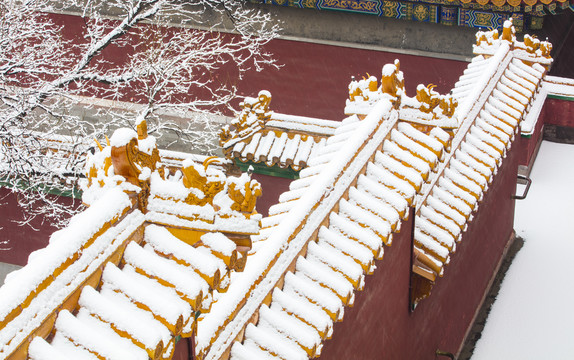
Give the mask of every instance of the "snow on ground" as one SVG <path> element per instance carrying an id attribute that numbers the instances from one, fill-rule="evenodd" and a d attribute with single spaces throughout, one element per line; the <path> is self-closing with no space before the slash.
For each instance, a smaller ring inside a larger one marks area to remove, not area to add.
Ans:
<path id="1" fill-rule="evenodd" d="M 531 174 L 532 184 L 527 199 L 516 201 L 515 227 L 517 234 L 524 239 L 524 246 L 517 254 L 505 277 L 496 300 L 493 305 L 481 338 L 477 343 L 472 360 L 521 359 L 572 359 L 574 355 L 574 316 L 574 268 L 572 264 L 574 249 L 574 145 L 557 144 L 544 141 Z"/>

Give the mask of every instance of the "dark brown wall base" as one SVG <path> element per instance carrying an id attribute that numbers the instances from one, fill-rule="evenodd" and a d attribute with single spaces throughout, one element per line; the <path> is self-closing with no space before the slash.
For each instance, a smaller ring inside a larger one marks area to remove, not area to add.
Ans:
<path id="1" fill-rule="evenodd" d="M 543 133 L 543 139 L 554 142 L 570 144 L 574 144 L 574 127 L 569 127 L 549 124 L 545 125 Z"/>

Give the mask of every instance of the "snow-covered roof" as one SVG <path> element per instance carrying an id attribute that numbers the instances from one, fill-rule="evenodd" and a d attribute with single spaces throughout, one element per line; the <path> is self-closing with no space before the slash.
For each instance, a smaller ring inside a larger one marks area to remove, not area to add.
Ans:
<path id="1" fill-rule="evenodd" d="M 83 288 L 76 290 L 77 309 L 66 307 L 60 311 L 54 325 L 55 333 L 51 343 L 37 335 L 29 345 L 29 359 L 57 359 L 68 358 L 71 345 L 74 349 L 74 359 L 108 358 L 113 359 L 150 359 L 172 358 L 176 336 L 190 337 L 196 328 L 196 311 L 209 311 L 215 293 L 226 289 L 229 285 L 230 259 L 235 251 L 235 244 L 220 233 L 212 233 L 201 236 L 200 245 L 194 247 L 182 241 L 170 233 L 168 229 L 155 225 L 145 226 L 143 240 L 133 236 L 123 243 L 124 253 L 102 265 L 101 280 L 85 284 Z M 120 257 L 122 266 L 118 268 Z"/>
<path id="2" fill-rule="evenodd" d="M 231 359 L 263 358 L 262 352 L 271 355 L 293 354 L 293 358 L 317 357 L 320 353 L 323 341 L 331 336 L 333 323 L 343 319 L 346 306 L 352 306 L 356 291 L 363 290 L 365 276 L 375 271 L 374 261 L 383 257 L 385 246 L 391 246 L 394 233 L 400 230 L 401 223 L 408 215 L 408 207 L 413 205 L 414 195 L 433 171 L 444 151 L 444 145 L 431 134 L 425 134 L 406 122 L 399 123 L 398 114 L 388 99 L 380 102 L 364 120 L 360 121 L 354 116 L 346 119 L 324 149 L 301 174 L 301 178 L 292 183 L 291 190 L 282 196 L 281 203 L 271 208 L 270 217 L 263 219 L 263 229 L 253 245 L 256 252 L 287 242 L 288 246 L 274 267 L 284 268 L 283 287 L 270 288 L 270 303 L 259 310 L 260 321 L 255 325 L 247 325 L 244 342 L 235 342 L 231 349 Z M 449 136 L 442 130 L 436 129 L 444 135 Z M 305 332 L 313 335 L 304 337 Z"/>
<path id="3" fill-rule="evenodd" d="M 432 282 L 444 273 L 445 268 L 456 249 L 456 245 L 472 218 L 497 171 L 506 157 L 506 153 L 519 130 L 519 125 L 533 109 L 546 71 L 549 59 L 541 54 L 524 60 L 524 43 L 495 40 L 491 45 L 479 49 L 480 53 L 469 66 L 472 70 L 465 73 L 453 91 L 462 105 L 459 114 L 462 124 L 453 140 L 450 153 L 440 167 L 434 180 L 426 185 L 417 200 L 414 241 L 415 261 L 413 271 Z M 418 295 L 418 300 L 428 296 L 427 292 Z M 483 51 L 493 54 L 485 57 Z"/>
<path id="4" fill-rule="evenodd" d="M 277 113 L 270 111 L 269 106 L 271 94 L 266 91 L 262 91 L 257 99 L 247 98 L 243 106 L 243 110 L 232 123 L 232 127 L 225 127 L 222 131 L 222 147 L 227 157 L 244 163 L 263 164 L 269 167 L 277 166 L 282 169 L 289 168 L 295 171 L 299 171 L 307 166 L 308 160 L 324 146 L 326 138 L 332 135 L 340 122 Z"/>
<path id="5" fill-rule="evenodd" d="M 449 96 L 439 95 L 429 87 L 419 87 L 416 98 L 407 97 L 398 62 L 385 66 L 380 86 L 376 79 L 352 89 L 348 111 L 359 110 L 334 126 L 324 123 L 323 144 L 312 152 L 300 174 L 261 221 L 253 206 L 261 188 L 249 176 L 227 177 L 220 168 L 209 167 L 217 159 L 205 158 L 201 165 L 190 159 L 183 160 L 179 171 L 167 173 L 158 166 L 160 157 L 150 140 L 132 137 L 119 148 L 104 149 L 88 160 L 90 185 L 94 195 L 90 208 L 72 221 L 70 227 L 54 235 L 48 248 L 32 254 L 30 264 L 8 278 L 0 296 L 11 301 L 1 303 L 0 358 L 8 358 L 19 352 L 34 360 L 70 358 L 155 359 L 172 357 L 176 336 L 195 336 L 196 356 L 203 359 L 257 359 L 262 358 L 305 359 L 319 356 L 325 340 L 332 336 L 333 323 L 344 319 L 345 307 L 353 304 L 356 291 L 365 290 L 364 277 L 376 270 L 375 264 L 409 215 L 415 213 L 413 274 L 432 285 L 436 278 L 448 274 L 447 265 L 496 173 L 539 89 L 549 61 L 544 53 L 530 50 L 506 33 L 500 40 L 493 31 L 479 38 L 478 54 Z M 301 142 L 304 126 L 310 139 L 322 122 L 289 117 L 274 120 L 268 106 L 271 95 L 263 91 L 258 99 L 247 99 L 237 127 L 222 135 L 229 149 L 246 140 L 254 155 L 262 142 L 248 143 L 281 122 L 299 125 L 283 128 L 284 134 L 294 132 Z M 135 151 L 129 167 L 117 162 Z M 429 295 L 428 291 L 416 294 L 417 301 Z"/>
<path id="6" fill-rule="evenodd" d="M 374 259 L 381 258 L 385 247 L 392 245 L 392 234 L 399 229 L 410 205 L 415 207 L 414 251 L 415 257 L 413 272 L 431 283 L 444 273 L 450 258 L 479 205 L 518 130 L 518 124 L 526 115 L 544 76 L 549 59 L 540 55 L 524 59 L 522 46 L 502 39 L 493 43 L 488 54 L 479 54 L 461 80 L 453 92 L 458 104 L 452 116 L 458 125 L 450 134 L 441 128 L 444 123 L 439 121 L 430 129 L 421 123 L 402 120 L 399 106 L 392 105 L 400 91 L 394 97 L 380 96 L 362 121 L 356 115 L 347 118 L 303 171 L 287 192 L 280 197 L 280 203 L 270 208 L 269 217 L 263 219 L 261 235 L 254 237 L 253 259 L 265 256 L 274 262 L 264 283 L 249 291 L 251 301 L 265 303 L 258 308 L 249 301 L 235 320 L 227 322 L 220 336 L 212 340 L 206 359 L 217 359 L 225 348 L 231 346 L 231 359 L 276 358 L 308 358 L 320 355 L 323 341 L 331 336 L 332 324 L 343 319 L 345 306 L 352 305 L 355 291 L 364 289 L 363 277 L 373 271 Z M 246 329 L 242 339 L 232 342 L 242 329 Z M 245 271 L 240 277 L 250 272 L 249 260 Z M 270 247 L 277 248 L 277 253 L 268 253 Z M 427 294 L 417 294 L 416 302 Z"/>
<path id="7" fill-rule="evenodd" d="M 251 247 L 249 235 L 259 233 L 261 216 L 255 212 L 255 201 L 260 194 L 260 185 L 247 174 L 236 177 L 224 175 L 220 166 L 210 166 L 221 159 L 207 158 L 199 165 L 197 159 L 185 158 L 176 170 L 163 166 L 153 138 L 136 132 L 119 130 L 105 148 L 88 157 L 84 193 L 88 209 L 72 218 L 68 227 L 53 234 L 47 247 L 30 254 L 28 265 L 9 275 L 0 291 L 1 296 L 0 359 L 28 358 L 33 359 L 151 359 L 172 358 L 177 336 L 188 337 L 196 332 L 196 317 L 199 311 L 207 312 L 219 292 L 224 292 L 230 284 L 230 273 L 244 266 L 246 253 Z M 176 154 L 169 154 L 172 159 L 181 158 Z"/>

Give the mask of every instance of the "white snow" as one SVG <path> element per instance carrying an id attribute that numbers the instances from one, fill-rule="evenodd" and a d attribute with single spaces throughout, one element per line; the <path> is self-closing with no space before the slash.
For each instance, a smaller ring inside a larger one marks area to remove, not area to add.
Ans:
<path id="1" fill-rule="evenodd" d="M 246 328 L 245 334 L 246 338 L 254 342 L 261 347 L 268 351 L 278 355 L 281 359 L 290 360 L 307 360 L 308 356 L 299 346 L 295 345 L 292 341 L 269 328 L 265 329 L 261 329 L 250 323 Z"/>
<path id="2" fill-rule="evenodd" d="M 0 330 L 0 351 L 11 352 L 29 334 L 31 330 L 37 328 L 45 318 L 61 305 L 62 301 L 80 286 L 90 274 L 97 270 L 125 240 L 130 235 L 144 222 L 144 215 L 135 209 L 120 222 L 96 238 L 89 247 L 83 247 L 82 256 L 62 271 L 47 288 L 37 294 L 31 302 L 16 319 Z M 46 251 L 40 258 L 47 262 L 35 261 L 30 264 L 39 264 L 32 266 L 26 267 L 19 271 L 17 275 L 11 277 L 1 289 L 0 296 L 3 300 L 0 308 L 3 312 L 12 305 L 21 303 L 16 297 L 26 296 L 34 280 L 40 279 L 39 274 L 52 274 L 54 268 L 45 266 L 54 261 L 53 253 L 50 257 Z M 53 242 L 58 247 L 62 246 L 64 250 L 81 245 L 86 239 L 80 235 L 90 231 L 89 227 L 79 232 L 76 227 L 75 234 L 81 238 L 65 237 Z M 75 223 L 81 227 L 83 222 L 79 220 Z M 64 234 L 70 227 L 59 232 Z M 57 248 L 51 243 L 48 248 Z M 87 215 L 89 211 L 84 211 L 81 215 Z"/>
<path id="3" fill-rule="evenodd" d="M 274 112 L 271 117 L 271 118 L 265 125 L 269 127 L 276 127 L 289 130 L 302 131 L 328 135 L 332 135 L 341 123 L 338 121 L 319 119 L 307 117 L 283 114 Z"/>
<path id="4" fill-rule="evenodd" d="M 114 147 L 120 147 L 126 145 L 133 139 L 137 139 L 137 134 L 133 129 L 127 128 L 121 128 L 116 130 L 110 139 L 110 145 Z"/>
<path id="5" fill-rule="evenodd" d="M 173 286 L 179 295 L 190 300 L 195 300 L 208 290 L 201 278 L 192 269 L 173 261 L 158 255 L 151 249 L 145 250 L 135 242 L 130 242 L 124 252 L 124 261 L 148 276 L 157 278 L 166 283 Z M 211 272 L 208 276 L 213 276 Z"/>
<path id="6" fill-rule="evenodd" d="M 308 160 L 311 153 L 312 148 L 315 144 L 315 140 L 311 137 L 307 137 L 307 140 L 302 140 L 299 145 L 296 156 L 293 159 L 293 164 L 297 166 L 304 166 L 304 165 Z"/>
<path id="7" fill-rule="evenodd" d="M 355 262 L 362 266 L 366 273 L 374 261 L 374 256 L 371 250 L 367 247 L 353 240 L 348 238 L 342 233 L 334 229 L 329 229 L 325 227 L 321 227 L 319 234 L 319 244 L 324 242 L 329 244 L 344 254 L 353 258 Z"/>
<path id="8" fill-rule="evenodd" d="M 289 314 L 293 314 L 295 317 L 309 325 L 318 331 L 324 337 L 328 337 L 332 333 L 333 321 L 319 306 L 312 303 L 297 294 L 293 293 L 289 294 L 279 289 L 275 288 L 272 297 L 272 310 L 277 310 L 281 309 Z"/>
<path id="9" fill-rule="evenodd" d="M 393 173 L 394 176 L 399 175 L 399 178 L 403 178 L 411 184 L 414 188 L 418 190 L 424 181 L 419 171 L 415 170 L 414 168 L 408 167 L 401 162 L 388 155 L 387 155 L 386 151 L 392 149 L 384 149 L 386 153 L 377 152 L 375 156 L 375 160 L 374 164 L 378 166 L 382 167 Z M 408 152 L 405 157 L 407 158 L 406 161 L 414 159 L 414 156 L 410 155 Z M 397 150 L 398 147 L 395 145 L 393 150 Z M 389 143 L 389 141 L 386 141 L 385 144 Z M 424 163 L 423 167 L 428 164 Z"/>
<path id="10" fill-rule="evenodd" d="M 401 148 L 393 141 L 385 141 L 383 145 L 383 149 L 384 153 L 389 155 L 396 160 L 406 164 L 410 167 L 416 170 L 416 172 L 424 177 L 429 173 L 431 169 L 428 163 L 415 156 L 410 152 Z"/>
<path id="11" fill-rule="evenodd" d="M 130 359 L 140 359 L 145 360 L 148 355 L 143 351 L 133 351 L 131 350 L 139 349 L 128 341 L 119 337 L 110 329 L 107 333 L 102 332 L 102 328 L 93 324 L 82 321 L 75 317 L 67 310 L 61 310 L 55 324 L 55 329 L 69 339 L 87 349 L 98 354 L 107 359 L 113 360 Z M 130 349 L 125 345 L 131 344 Z"/>
<path id="12" fill-rule="evenodd" d="M 245 270 L 233 279 L 225 297 L 221 297 L 214 305 L 210 313 L 199 319 L 197 338 L 197 349 L 206 349 L 215 333 L 219 334 L 213 341 L 206 359 L 219 358 L 223 350 L 227 348 L 259 306 L 264 297 L 271 291 L 276 282 L 306 243 L 309 238 L 317 229 L 350 184 L 358 175 L 376 149 L 397 121 L 398 114 L 393 110 L 390 102 L 382 101 L 374 107 L 372 111 L 359 125 L 348 142 L 340 146 L 336 156 L 325 171 L 309 182 L 309 196 L 300 199 L 291 211 L 292 216 L 279 224 L 273 234 L 258 251 L 248 258 Z M 240 301 L 244 300 L 245 294 L 250 294 L 246 303 L 239 309 L 234 319 L 229 322 L 229 318 Z M 267 273 L 265 281 L 255 283 L 263 273 Z M 306 182 L 306 178 L 292 183 L 291 190 L 294 190 L 296 183 Z M 338 316 L 342 315 L 343 309 L 339 299 L 331 292 L 341 307 Z M 268 268 L 272 259 L 276 259 L 272 267 Z M 226 326 L 219 332 L 218 328 Z M 322 297 L 321 302 L 326 301 Z"/>
<path id="13" fill-rule="evenodd" d="M 274 131 L 268 131 L 266 134 L 262 135 L 259 145 L 253 156 L 254 160 L 255 161 L 259 161 L 266 158 L 276 137 Z"/>
<path id="14" fill-rule="evenodd" d="M 293 316 L 289 316 L 286 312 L 277 308 L 271 309 L 266 305 L 264 303 L 261 307 L 260 312 L 259 324 L 263 324 L 267 328 L 271 327 L 275 329 L 297 343 L 305 349 L 312 349 L 315 347 L 319 347 L 321 343 L 321 338 L 316 330 Z"/>
<path id="15" fill-rule="evenodd" d="M 95 315 L 101 320 L 111 324 L 118 330 L 126 332 L 131 337 L 142 343 L 148 349 L 155 349 L 162 340 L 165 344 L 171 338 L 167 328 L 154 318 L 151 313 L 139 308 L 124 296 L 113 291 L 109 291 L 104 290 L 99 293 L 92 287 L 86 286 L 83 290 L 78 303 L 83 309 Z"/>
<path id="16" fill-rule="evenodd" d="M 376 257 L 382 249 L 382 241 L 371 229 L 363 227 L 349 219 L 332 212 L 329 218 L 330 223 L 329 228 L 332 229 L 336 229 L 349 238 L 353 239 L 367 247 L 372 251 Z"/>
<path id="17" fill-rule="evenodd" d="M 56 349 L 45 340 L 41 337 L 37 336 L 31 342 L 29 346 L 28 355 L 31 360 L 58 360 L 64 357 L 63 353 Z"/>
<path id="18" fill-rule="evenodd" d="M 173 325 L 178 322 L 179 317 L 183 317 L 184 320 L 189 319 L 193 311 L 188 304 L 178 296 L 174 290 L 163 286 L 156 281 L 139 274 L 129 265 L 124 266 L 122 271 L 109 262 L 103 271 L 102 278 L 103 283 L 102 288 L 108 288 L 112 290 L 122 292 L 136 303 L 141 303 L 148 307 L 155 315 Z"/>
<path id="19" fill-rule="evenodd" d="M 231 358 L 234 360 L 249 360 L 257 358 L 263 360 L 275 360 L 275 357 L 270 353 L 262 349 L 256 344 L 252 341 L 249 340 L 242 344 L 238 342 L 235 342 L 231 350 Z"/>
<path id="20" fill-rule="evenodd" d="M 64 357 L 70 359 L 87 360 L 96 360 L 100 359 L 92 353 L 86 350 L 82 347 L 76 345 L 61 334 L 62 333 L 57 332 L 53 339 L 51 343 L 53 347 L 57 349 L 60 352 L 66 356 Z"/>
<path id="21" fill-rule="evenodd" d="M 574 213 L 574 189 L 571 182 L 574 177 L 574 146 L 551 143 L 544 141 L 542 145 L 531 175 L 533 181 L 526 200 L 516 201 L 515 230 L 524 240 L 524 245 L 517 254 L 505 277 L 496 300 L 491 309 L 482 337 L 477 343 L 472 360 L 493 359 L 571 359 L 574 352 L 574 308 L 570 305 L 574 294 L 574 282 L 570 279 L 574 276 L 571 255 L 574 251 L 574 223 L 571 218 Z"/>
<path id="22" fill-rule="evenodd" d="M 359 177 L 357 187 L 359 190 L 368 192 L 374 195 L 380 194 L 387 200 L 393 199 L 392 203 L 397 209 L 408 206 L 408 203 L 412 201 L 416 193 L 416 191 L 410 183 L 397 177 L 384 167 L 380 167 L 370 162 L 367 167 L 366 176 L 363 175 Z M 407 204 L 399 200 L 395 201 L 396 197 L 394 199 L 381 192 L 376 186 L 379 182 L 381 184 L 380 189 L 385 187 L 394 191 L 407 202 Z"/>
<path id="23" fill-rule="evenodd" d="M 399 210 L 394 208 L 382 199 L 376 196 L 370 196 L 367 192 L 358 190 L 358 189 L 354 187 L 349 189 L 349 201 L 353 204 L 360 206 L 360 207 L 373 213 L 379 217 L 386 220 L 391 225 L 394 230 L 399 223 Z M 389 191 L 392 195 L 396 194 Z"/>
<path id="24" fill-rule="evenodd" d="M 344 306 L 342 302 L 333 291 L 320 285 L 312 280 L 304 276 L 298 275 L 288 272 L 285 276 L 285 281 L 283 291 L 289 294 L 297 294 L 308 299 L 311 302 L 321 307 L 334 321 L 342 319 L 344 311 Z"/>
<path id="25" fill-rule="evenodd" d="M 297 259 L 296 266 L 296 272 L 297 276 L 303 275 L 324 287 L 325 287 L 331 290 L 345 303 L 349 299 L 353 292 L 352 284 L 347 281 L 343 276 L 326 265 L 320 262 L 307 260 L 307 259 L 301 256 Z"/>
<path id="26" fill-rule="evenodd" d="M 391 133 L 391 140 L 397 143 L 401 147 L 407 150 L 412 153 L 417 157 L 423 160 L 433 167 L 435 166 L 438 160 L 437 155 L 416 141 L 411 139 L 401 132 L 394 129 Z M 429 137 L 428 137 L 428 139 L 435 140 Z"/>
<path id="27" fill-rule="evenodd" d="M 306 259 L 314 263 L 320 262 L 325 264 L 335 271 L 337 271 L 354 284 L 359 284 L 363 275 L 363 271 L 360 265 L 354 261 L 351 257 L 345 255 L 328 243 L 323 241 L 318 244 L 313 241 L 308 244 L 307 256 Z"/>

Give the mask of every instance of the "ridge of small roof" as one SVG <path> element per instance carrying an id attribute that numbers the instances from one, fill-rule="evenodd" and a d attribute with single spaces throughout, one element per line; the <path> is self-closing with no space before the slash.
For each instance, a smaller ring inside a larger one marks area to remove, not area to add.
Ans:
<path id="1" fill-rule="evenodd" d="M 324 140 L 333 134 L 341 123 L 336 121 L 276 113 L 270 110 L 271 93 L 262 89 L 257 98 L 248 98 L 241 104 L 242 110 L 232 122 L 231 126 L 227 126 L 222 129 L 220 142 L 227 158 L 245 163 L 264 164 L 268 167 L 277 167 L 281 169 L 290 168 L 295 171 L 299 171 L 307 166 L 307 162 L 324 144 Z"/>

